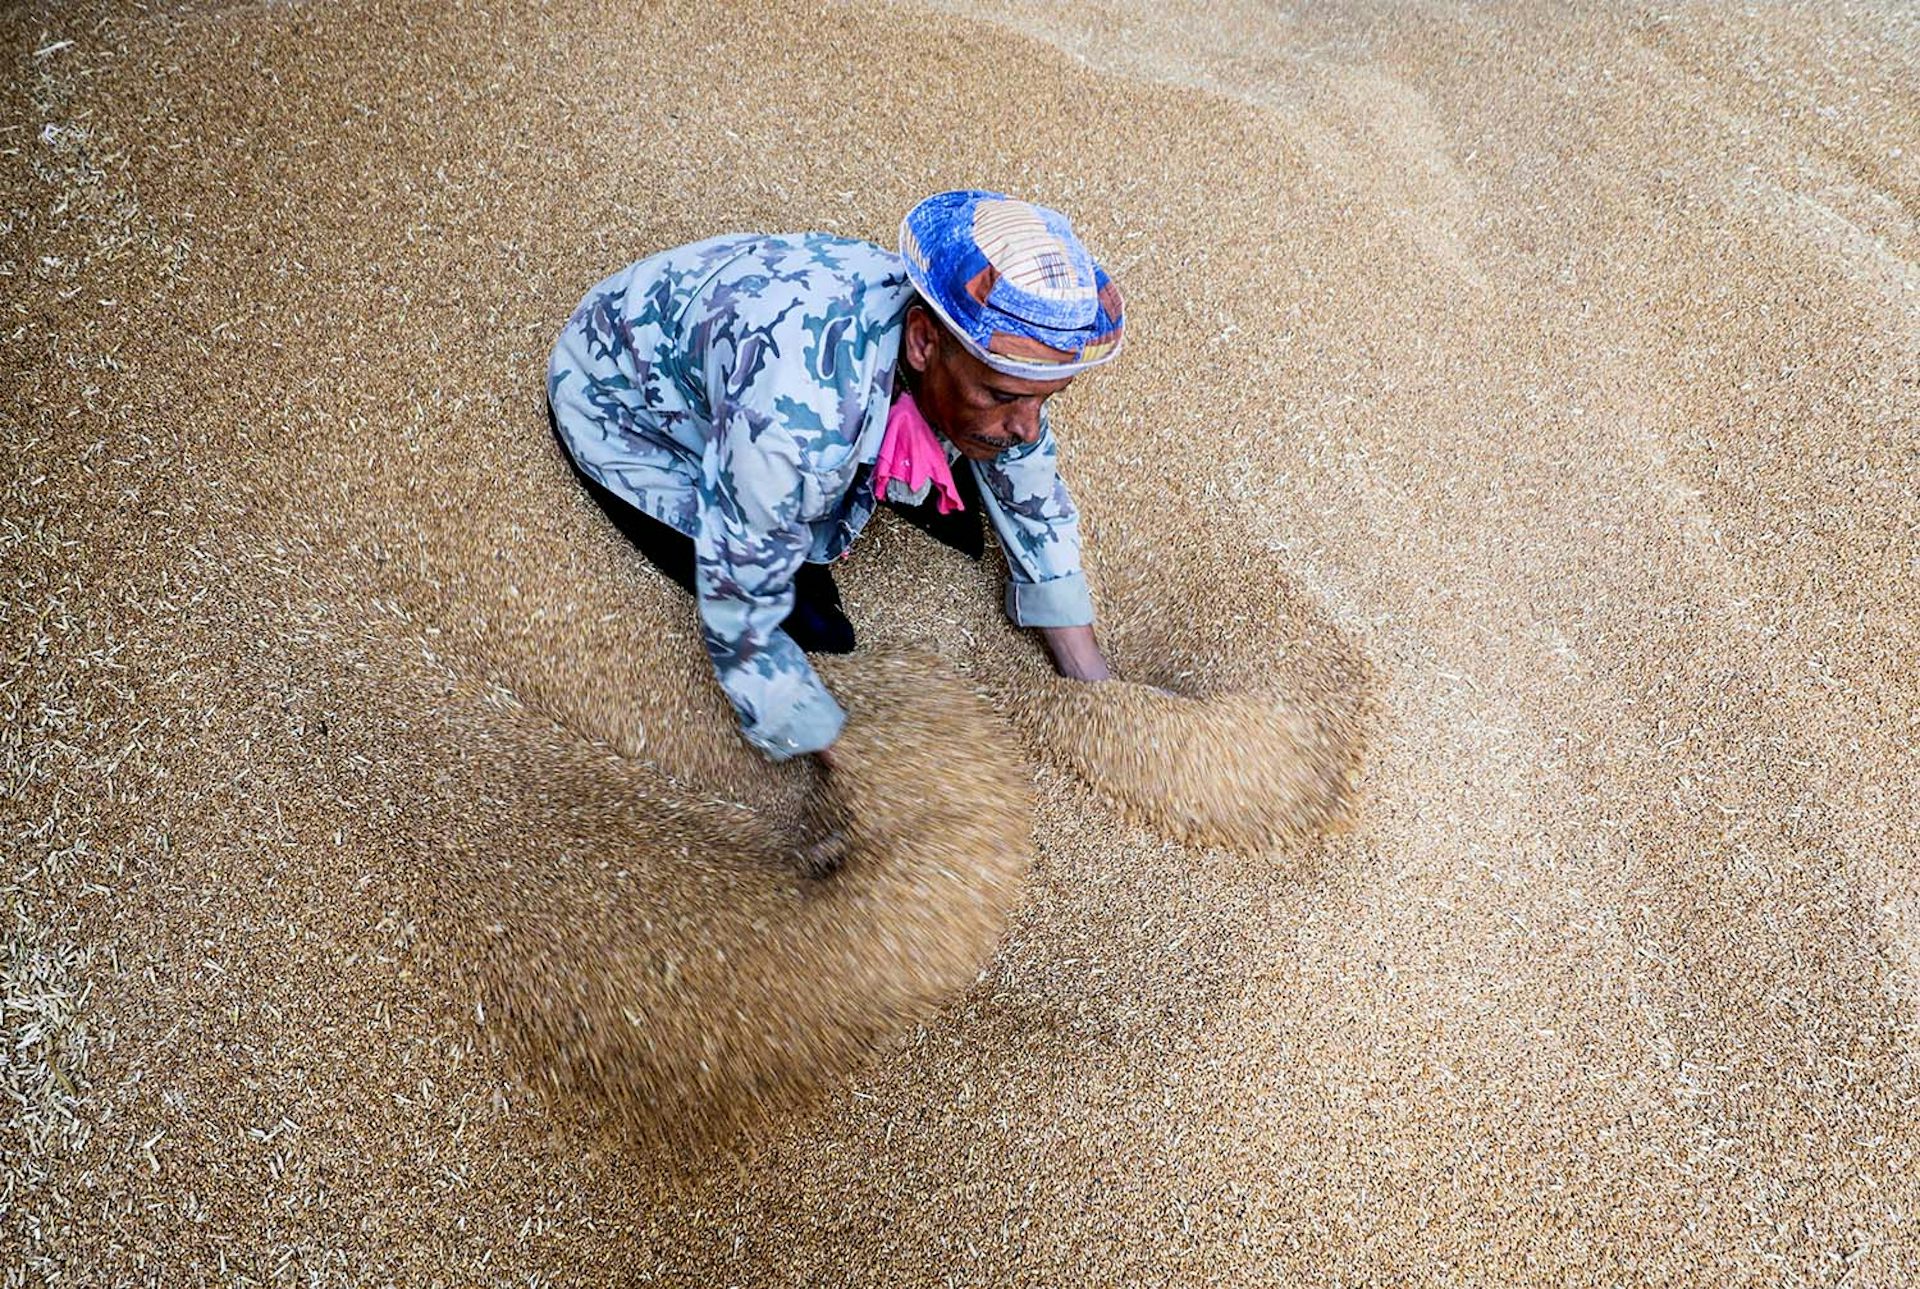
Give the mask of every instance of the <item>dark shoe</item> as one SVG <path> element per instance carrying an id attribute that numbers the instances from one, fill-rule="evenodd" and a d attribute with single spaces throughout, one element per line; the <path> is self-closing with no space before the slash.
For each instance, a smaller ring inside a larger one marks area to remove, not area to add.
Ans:
<path id="1" fill-rule="evenodd" d="M 795 605 L 781 626 L 795 642 L 807 653 L 848 654 L 854 650 L 856 641 L 853 626 L 842 610 L 840 594 L 827 565 L 807 563 L 802 565 L 794 580 Z"/>
<path id="2" fill-rule="evenodd" d="M 935 540 L 976 561 L 984 556 L 984 534 L 982 521 L 976 508 L 943 515 L 939 513 L 933 500 L 915 506 L 892 506 L 896 513 Z"/>
<path id="3" fill-rule="evenodd" d="M 797 601 L 794 608 L 782 624 L 783 629 L 806 653 L 847 654 L 853 652 L 856 644 L 854 628 L 840 608 L 808 601 Z"/>
<path id="4" fill-rule="evenodd" d="M 942 515 L 938 510 L 936 493 L 931 491 L 927 499 L 916 506 L 886 502 L 896 513 L 937 541 L 975 560 L 982 559 L 985 550 L 983 517 L 984 511 L 980 501 L 978 484 L 973 471 L 963 461 L 954 473 L 955 486 L 964 508 L 957 512 Z"/>

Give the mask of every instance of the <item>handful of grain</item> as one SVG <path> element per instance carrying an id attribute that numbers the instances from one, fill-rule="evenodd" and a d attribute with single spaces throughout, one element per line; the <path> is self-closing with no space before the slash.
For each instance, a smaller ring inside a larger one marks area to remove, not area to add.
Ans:
<path id="1" fill-rule="evenodd" d="M 1003 728 L 977 697 L 926 656 L 882 656 L 834 666 L 851 718 L 837 746 L 837 768 L 817 786 L 848 837 L 847 858 L 831 877 L 808 879 L 792 856 L 805 803 L 751 806 L 688 795 L 660 781 L 628 818 L 581 819 L 594 832 L 588 853 L 548 855 L 506 867 L 495 857 L 479 861 L 483 879 L 453 883 L 464 903 L 456 918 L 474 936 L 470 984 L 522 1066 L 560 1100 L 576 1099 L 623 1131 L 675 1147 L 714 1142 L 777 1109 L 789 1107 L 969 984 L 995 946 L 1030 862 L 1032 803 L 1026 773 L 1006 756 Z M 580 784 L 580 801 L 592 801 L 605 784 Z"/>
<path id="2" fill-rule="evenodd" d="M 1029 722 L 1040 739 L 1069 767 L 1136 817 L 1179 839 L 1257 852 L 1279 842 L 1339 830 L 1346 822 L 1357 763 L 1354 739 L 1336 727 L 1258 693 L 1189 697 L 1129 680 L 1082 684 L 1054 678 L 1042 683 L 1029 697 Z"/>
<path id="3" fill-rule="evenodd" d="M 1350 823 L 1371 699 L 1371 669 L 1312 600 L 1288 586 L 1270 555 L 1211 535 L 1232 525 L 1206 523 L 1165 541 L 1135 523 L 1111 534 L 1097 546 L 1102 648 L 1123 680 L 1081 684 L 1030 668 L 1002 692 L 1009 707 L 1034 741 L 1129 814 L 1177 839 L 1255 852 L 1345 828 Z"/>

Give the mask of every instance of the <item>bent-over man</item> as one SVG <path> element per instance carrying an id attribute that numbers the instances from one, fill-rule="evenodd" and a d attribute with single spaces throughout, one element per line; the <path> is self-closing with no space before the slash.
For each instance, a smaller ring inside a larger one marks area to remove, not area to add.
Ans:
<path id="1" fill-rule="evenodd" d="M 1077 514 L 1057 467 L 1045 400 L 1120 351 L 1124 324 L 1120 294 L 1058 212 L 986 191 L 955 191 L 926 198 L 901 223 L 899 252 L 827 234 L 722 236 L 664 252 L 625 268 L 589 291 L 565 327 L 549 362 L 548 393 L 554 429 L 589 493 L 652 563 L 696 598 L 705 644 L 747 739 L 775 760 L 816 752 L 827 762 L 846 717 L 807 661 L 806 652 L 850 652 L 855 638 L 830 572 L 881 503 L 894 505 L 937 538 L 979 557 L 983 515 L 1007 556 L 1006 612 L 1016 624 L 1037 630 L 1061 674 L 1090 682 L 1110 675 L 1092 631 L 1094 613 L 1082 569 Z"/>

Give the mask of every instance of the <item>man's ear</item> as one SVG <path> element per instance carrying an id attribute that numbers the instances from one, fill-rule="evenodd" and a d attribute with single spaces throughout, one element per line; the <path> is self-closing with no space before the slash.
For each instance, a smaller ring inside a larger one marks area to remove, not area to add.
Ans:
<path id="1" fill-rule="evenodd" d="M 919 304 L 910 305 L 906 318 L 905 357 L 908 365 L 915 373 L 925 373 L 939 339 L 938 325 L 925 307 Z"/>

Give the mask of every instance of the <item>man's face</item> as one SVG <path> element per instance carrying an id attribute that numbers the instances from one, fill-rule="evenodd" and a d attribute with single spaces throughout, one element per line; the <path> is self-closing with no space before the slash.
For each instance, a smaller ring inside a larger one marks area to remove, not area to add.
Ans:
<path id="1" fill-rule="evenodd" d="M 1027 380 L 997 373 L 966 351 L 925 308 L 914 304 L 908 312 L 902 356 L 918 376 L 915 400 L 925 418 L 968 459 L 988 461 L 1013 447 L 1034 441 L 1040 434 L 1040 410 L 1047 397 L 1071 384 L 1071 377 L 1050 381 Z"/>

